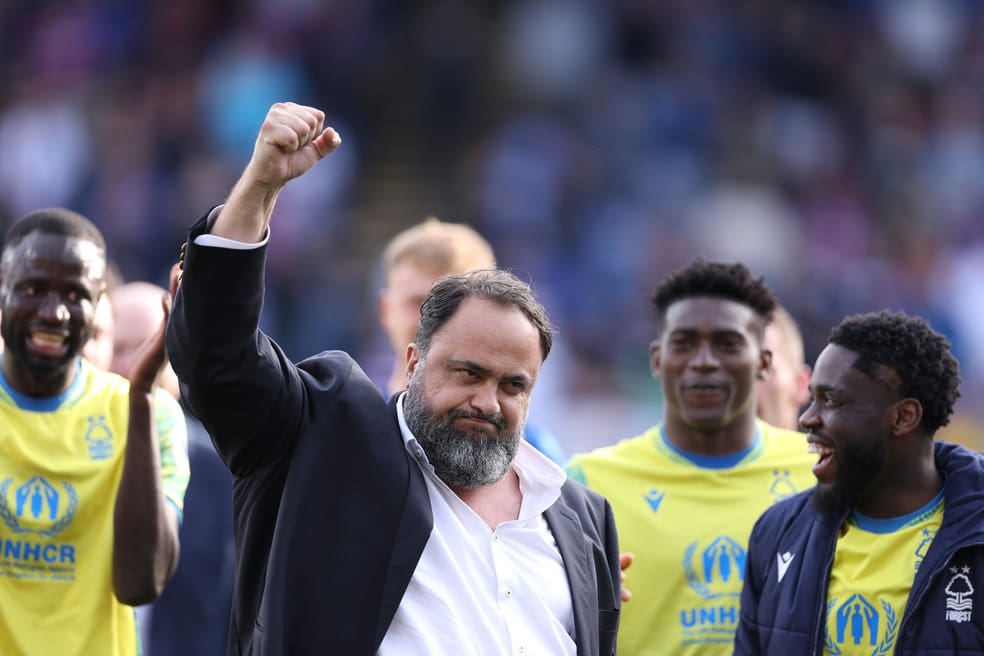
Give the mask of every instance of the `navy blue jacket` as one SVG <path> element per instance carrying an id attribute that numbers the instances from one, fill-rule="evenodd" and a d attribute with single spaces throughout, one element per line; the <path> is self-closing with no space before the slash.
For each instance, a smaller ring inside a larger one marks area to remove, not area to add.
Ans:
<path id="1" fill-rule="evenodd" d="M 823 519 L 811 509 L 811 489 L 775 505 L 765 512 L 753 528 L 749 544 L 735 654 L 822 655 L 827 587 L 840 526 L 844 519 Z M 894 653 L 927 655 L 984 654 L 984 456 L 959 446 L 940 442 L 935 444 L 936 467 L 945 478 L 943 521 L 915 576 L 899 629 Z M 780 553 L 788 559 L 784 576 L 779 581 Z"/>

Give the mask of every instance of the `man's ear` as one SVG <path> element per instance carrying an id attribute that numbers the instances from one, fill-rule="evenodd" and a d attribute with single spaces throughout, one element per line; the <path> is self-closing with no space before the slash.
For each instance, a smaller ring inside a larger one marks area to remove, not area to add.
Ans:
<path id="1" fill-rule="evenodd" d="M 903 435 L 916 431 L 920 426 L 923 414 L 923 410 L 920 402 L 914 398 L 905 398 L 895 404 L 892 410 L 892 423 L 893 435 Z"/>
<path id="2" fill-rule="evenodd" d="M 379 292 L 377 299 L 377 305 L 381 324 L 385 326 L 387 320 L 389 309 L 389 301 L 386 287 Z"/>
<path id="3" fill-rule="evenodd" d="M 772 364 L 773 354 L 771 349 L 762 346 L 760 350 L 758 368 L 756 375 L 756 379 L 761 380 L 767 379 L 772 374 Z"/>
<path id="4" fill-rule="evenodd" d="M 796 399 L 802 407 L 810 398 L 809 384 L 812 376 L 812 369 L 808 364 L 802 363 L 797 372 L 795 378 Z"/>
<path id="5" fill-rule="evenodd" d="M 412 343 L 407 346 L 406 359 L 407 362 L 405 376 L 405 385 L 408 387 L 416 369 L 423 361 L 422 355 L 416 343 Z"/>
<path id="6" fill-rule="evenodd" d="M 660 340 L 657 338 L 652 341 L 650 345 L 650 362 L 651 372 L 654 378 L 660 379 L 660 365 L 661 349 Z"/>

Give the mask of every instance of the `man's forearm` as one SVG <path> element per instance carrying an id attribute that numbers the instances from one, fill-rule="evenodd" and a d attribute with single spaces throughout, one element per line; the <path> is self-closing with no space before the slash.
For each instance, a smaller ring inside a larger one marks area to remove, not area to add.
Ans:
<path id="1" fill-rule="evenodd" d="M 113 572 L 114 589 L 117 597 L 122 603 L 136 606 L 153 601 L 160 594 L 176 568 L 179 548 L 176 516 L 165 500 L 160 467 L 159 446 L 153 412 L 153 392 L 131 386 L 130 397 L 130 413 L 123 471 L 117 495 L 114 516 Z"/>
<path id="2" fill-rule="evenodd" d="M 234 186 L 226 202 L 209 230 L 210 234 L 245 243 L 255 243 L 261 241 L 266 233 L 274 207 L 283 185 L 273 187 L 257 184 L 246 172 Z"/>

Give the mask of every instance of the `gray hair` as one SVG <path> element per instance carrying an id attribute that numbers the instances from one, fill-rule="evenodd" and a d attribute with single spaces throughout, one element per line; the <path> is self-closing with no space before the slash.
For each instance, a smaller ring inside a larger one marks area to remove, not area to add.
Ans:
<path id="1" fill-rule="evenodd" d="M 466 298 L 477 298 L 494 302 L 503 307 L 514 307 L 522 311 L 539 333 L 543 359 L 545 360 L 551 349 L 553 340 L 553 328 L 545 309 L 536 299 L 530 286 L 509 272 L 497 269 L 481 269 L 458 275 L 446 276 L 435 282 L 421 308 L 421 316 L 414 341 L 423 355 L 427 354 L 432 337 L 454 314 Z"/>

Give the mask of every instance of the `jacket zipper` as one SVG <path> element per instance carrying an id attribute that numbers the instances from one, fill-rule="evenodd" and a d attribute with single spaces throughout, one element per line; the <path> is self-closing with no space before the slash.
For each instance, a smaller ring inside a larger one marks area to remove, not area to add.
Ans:
<path id="1" fill-rule="evenodd" d="M 836 551 L 836 545 L 841 528 L 846 518 L 846 513 L 832 531 L 827 547 L 827 560 L 820 579 L 821 583 L 818 587 L 819 591 L 817 608 L 818 612 L 815 634 L 814 656 L 822 656 L 823 652 L 826 617 L 826 601 L 827 589 Z"/>

